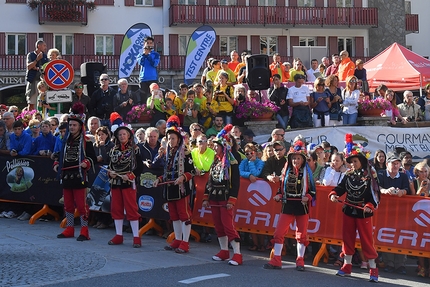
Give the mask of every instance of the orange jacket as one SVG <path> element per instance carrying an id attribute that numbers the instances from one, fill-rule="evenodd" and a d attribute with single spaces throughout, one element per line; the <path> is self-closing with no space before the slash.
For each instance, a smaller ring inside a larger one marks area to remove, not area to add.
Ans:
<path id="1" fill-rule="evenodd" d="M 288 82 L 290 77 L 289 73 L 290 72 L 286 71 L 285 65 L 284 67 L 281 63 L 279 63 L 280 67 L 278 69 L 276 66 L 277 63 L 274 62 L 269 65 L 269 69 L 271 70 L 271 75 L 279 74 L 281 77 L 281 82 Z"/>
<path id="2" fill-rule="evenodd" d="M 348 56 L 347 58 L 343 59 L 339 65 L 338 72 L 339 81 L 345 81 L 349 76 L 353 76 L 355 71 L 355 65 Z"/>

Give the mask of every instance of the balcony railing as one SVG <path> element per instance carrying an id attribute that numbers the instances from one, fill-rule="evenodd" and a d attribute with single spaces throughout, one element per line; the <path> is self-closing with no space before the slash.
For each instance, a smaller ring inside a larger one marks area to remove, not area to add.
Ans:
<path id="1" fill-rule="evenodd" d="M 378 8 L 362 8 L 356 7 L 352 8 L 322 7 L 288 7 L 256 6 L 218 6 L 196 5 L 182 5 L 174 4 L 169 7 L 170 13 L 170 26 L 175 25 L 182 25 L 186 24 L 193 25 L 207 24 L 214 25 L 289 25 L 293 26 L 300 25 L 325 26 L 363 26 L 376 27 L 378 24 Z"/>
<path id="2" fill-rule="evenodd" d="M 74 23 L 82 25 L 87 25 L 88 21 L 88 10 L 86 4 L 69 4 L 47 3 L 40 3 L 38 7 L 39 20 L 39 24 L 44 24 L 47 22 L 55 22 Z"/>
<path id="3" fill-rule="evenodd" d="M 407 32 L 419 32 L 419 18 L 418 14 L 406 14 L 405 21 L 405 28 Z"/>
<path id="4" fill-rule="evenodd" d="M 69 62 L 73 67 L 75 71 L 80 71 L 80 65 L 85 62 L 93 62 L 91 61 L 100 62 L 106 64 L 109 72 L 117 73 L 119 64 L 119 55 L 100 56 L 98 55 L 63 55 L 62 58 Z M 0 66 L 2 71 L 26 72 L 26 55 L 0 55 Z M 162 55 L 160 59 L 160 63 L 158 67 L 159 71 L 172 72 L 180 72 L 184 70 L 186 56 L 178 55 Z M 213 57 L 217 59 L 228 59 L 228 55 L 209 55 L 208 57 Z M 287 61 L 292 63 L 294 57 L 290 56 L 283 56 L 281 60 L 283 62 Z M 359 58 L 366 62 L 371 57 L 350 57 L 354 61 Z M 139 67 L 137 64 L 132 71 L 139 71 Z"/>

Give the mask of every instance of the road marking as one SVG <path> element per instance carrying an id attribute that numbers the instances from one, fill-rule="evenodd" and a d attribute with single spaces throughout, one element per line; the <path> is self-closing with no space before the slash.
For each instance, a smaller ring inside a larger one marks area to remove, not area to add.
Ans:
<path id="1" fill-rule="evenodd" d="M 231 275 L 223 273 L 222 273 L 218 273 L 220 274 L 217 274 L 201 276 L 196 277 L 183 280 L 179 281 L 179 283 L 190 284 L 201 281 L 218 278 L 227 277 Z"/>

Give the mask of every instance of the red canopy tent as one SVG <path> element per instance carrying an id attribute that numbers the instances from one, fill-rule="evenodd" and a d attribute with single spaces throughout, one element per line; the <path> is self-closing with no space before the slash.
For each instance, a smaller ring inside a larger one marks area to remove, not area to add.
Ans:
<path id="1" fill-rule="evenodd" d="M 430 81 L 430 60 L 427 59 L 396 43 L 394 43 L 379 54 L 364 64 L 364 67 L 367 71 L 367 76 L 370 91 L 373 91 L 379 84 L 385 84 L 390 89 L 395 91 L 414 90 L 420 89 Z"/>

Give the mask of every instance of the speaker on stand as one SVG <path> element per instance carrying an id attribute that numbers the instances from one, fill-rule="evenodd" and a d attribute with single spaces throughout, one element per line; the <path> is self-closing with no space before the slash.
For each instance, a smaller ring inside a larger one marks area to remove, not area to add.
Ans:
<path id="1" fill-rule="evenodd" d="M 269 68 L 269 56 L 262 54 L 258 54 L 256 55 L 251 55 L 246 58 L 246 77 L 249 88 L 253 90 L 259 90 L 257 91 L 265 90 L 270 88 L 270 84 L 271 72 Z M 260 94 L 260 102 L 261 100 L 261 92 Z"/>
<path id="2" fill-rule="evenodd" d="M 93 92 L 97 90 L 100 86 L 99 79 L 101 74 L 106 73 L 107 69 L 107 65 L 99 62 L 86 62 L 81 64 L 80 68 L 81 76 L 81 81 L 84 85 L 84 94 L 86 91 L 86 94 L 90 97 L 92 96 Z"/>

